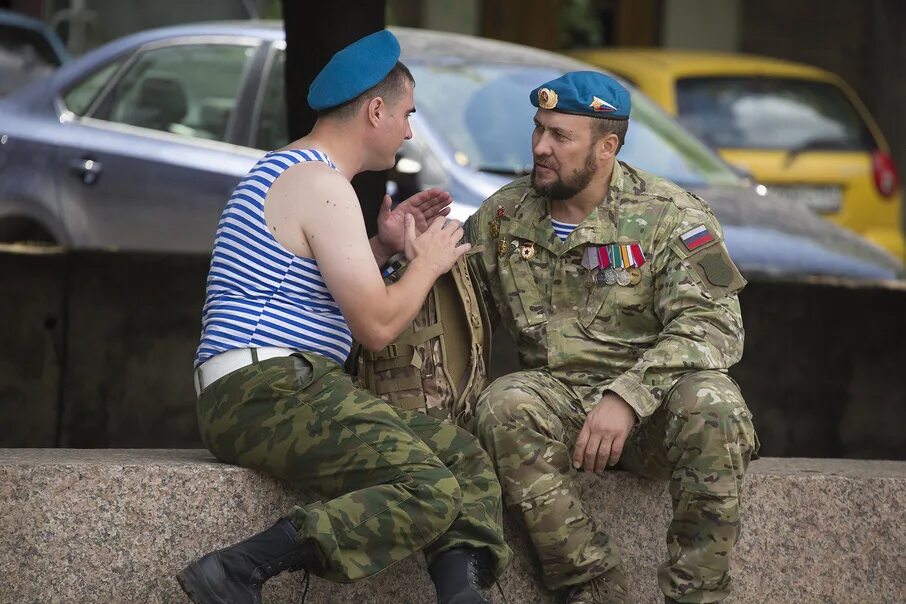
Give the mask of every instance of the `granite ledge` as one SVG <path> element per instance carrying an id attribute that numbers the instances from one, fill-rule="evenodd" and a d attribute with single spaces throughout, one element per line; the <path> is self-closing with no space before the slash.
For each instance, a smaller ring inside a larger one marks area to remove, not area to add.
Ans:
<path id="1" fill-rule="evenodd" d="M 0 589 L 0 602 L 187 602 L 172 577 L 189 560 L 211 549 L 228 544 L 266 526 L 292 506 L 312 499 L 304 492 L 251 471 L 219 463 L 204 450 L 152 450 L 0 449 L 0 572 L 6 579 Z M 744 490 L 743 534 L 733 559 L 737 590 L 728 602 L 906 602 L 906 524 L 902 520 L 906 504 L 906 462 L 821 459 L 763 459 L 753 463 Z M 659 602 L 654 569 L 666 556 L 664 536 L 671 509 L 665 483 L 650 481 L 615 471 L 602 477 L 589 476 L 580 480 L 585 504 L 602 527 L 619 543 L 640 603 Z M 370 603 L 434 601 L 422 558 L 414 555 L 371 579 L 349 586 L 314 580 L 308 601 Z M 507 536 L 517 556 L 501 583 L 509 602 L 555 602 L 555 596 L 540 587 L 531 548 L 518 521 L 506 519 Z M 301 594 L 301 583 L 297 577 L 283 576 L 265 586 L 265 602 L 295 601 Z"/>

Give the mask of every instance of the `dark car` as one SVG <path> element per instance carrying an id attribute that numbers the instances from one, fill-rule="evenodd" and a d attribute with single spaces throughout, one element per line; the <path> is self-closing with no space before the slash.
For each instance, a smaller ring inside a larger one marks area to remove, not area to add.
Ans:
<path id="1" fill-rule="evenodd" d="M 288 143 L 284 89 L 284 31 L 280 22 L 240 22 L 182 26 L 143 32 L 117 40 L 90 53 L 0 103 L 0 241 L 42 240 L 73 247 L 208 253 L 218 217 L 231 189 L 264 152 Z M 454 216 L 465 219 L 494 189 L 531 169 L 530 137 L 533 111 L 527 97 L 530 89 L 569 70 L 593 68 L 566 57 L 522 46 L 473 37 L 411 29 L 394 29 L 403 47 L 403 58 L 416 77 L 416 113 L 411 120 L 415 138 L 404 146 L 390 190 L 401 196 L 413 189 L 439 185 L 454 194 Z M 707 148 L 639 93 L 633 90 L 633 117 L 621 159 L 682 184 L 708 200 L 722 222 L 732 256 L 747 275 L 764 272 L 785 275 L 832 275 L 868 279 L 895 279 L 902 267 L 880 249 L 808 212 L 761 195 Z"/>
<path id="2" fill-rule="evenodd" d="M 69 55 L 59 37 L 41 21 L 11 11 L 0 9 L 0 96 L 5 95 L 21 87 L 27 83 L 51 73 L 57 68 L 69 60 Z"/>

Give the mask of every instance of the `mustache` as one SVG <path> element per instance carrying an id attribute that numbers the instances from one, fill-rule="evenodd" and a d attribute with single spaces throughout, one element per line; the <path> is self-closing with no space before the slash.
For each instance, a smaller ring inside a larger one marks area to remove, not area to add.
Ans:
<path id="1" fill-rule="evenodd" d="M 550 169 L 556 169 L 556 167 L 545 162 L 540 161 L 536 159 L 534 161 L 534 165 Z"/>

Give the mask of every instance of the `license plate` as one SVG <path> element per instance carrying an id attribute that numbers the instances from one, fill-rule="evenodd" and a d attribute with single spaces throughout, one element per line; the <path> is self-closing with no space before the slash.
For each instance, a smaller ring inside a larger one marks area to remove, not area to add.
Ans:
<path id="1" fill-rule="evenodd" d="M 801 204 L 816 212 L 823 213 L 831 213 L 838 212 L 842 206 L 842 188 L 835 186 L 801 186 L 767 185 L 768 193 L 773 195 L 789 203 Z"/>

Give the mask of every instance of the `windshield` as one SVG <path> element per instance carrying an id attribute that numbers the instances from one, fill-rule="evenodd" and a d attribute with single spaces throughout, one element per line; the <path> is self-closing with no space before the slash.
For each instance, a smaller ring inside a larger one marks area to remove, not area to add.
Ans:
<path id="1" fill-rule="evenodd" d="M 531 138 L 535 109 L 529 102 L 529 92 L 542 83 L 560 76 L 564 72 L 546 67 L 481 63 L 429 64 L 409 64 L 416 81 L 416 108 L 453 150 L 455 161 L 461 165 L 496 173 L 518 175 L 530 172 L 532 165 Z M 738 184 L 739 179 L 722 160 L 639 93 L 632 90 L 632 115 L 625 145 L 618 156 L 622 160 L 683 185 Z"/>
<path id="2" fill-rule="evenodd" d="M 677 107 L 680 121 L 695 134 L 718 147 L 793 150 L 814 149 L 865 150 L 874 148 L 872 138 L 856 109 L 839 88 L 830 83 L 784 78 L 752 77 L 723 77 L 719 78 L 688 78 L 677 81 Z"/>

